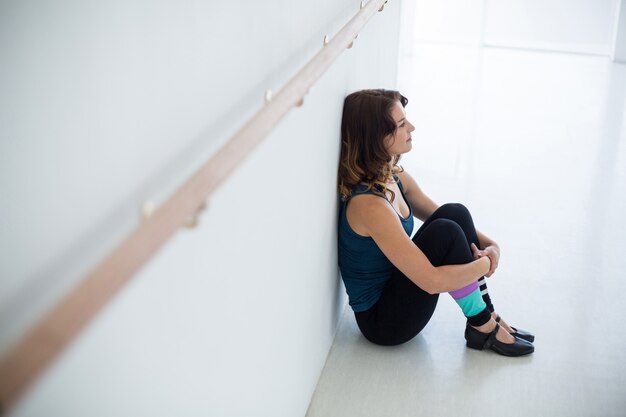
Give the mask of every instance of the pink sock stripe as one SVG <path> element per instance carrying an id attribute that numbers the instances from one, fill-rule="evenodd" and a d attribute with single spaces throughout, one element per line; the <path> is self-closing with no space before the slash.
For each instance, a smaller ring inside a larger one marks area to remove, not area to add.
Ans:
<path id="1" fill-rule="evenodd" d="M 473 282 L 468 285 L 460 289 L 453 291 L 449 292 L 450 295 L 456 300 L 460 299 L 470 294 L 479 287 L 477 282 Z"/>

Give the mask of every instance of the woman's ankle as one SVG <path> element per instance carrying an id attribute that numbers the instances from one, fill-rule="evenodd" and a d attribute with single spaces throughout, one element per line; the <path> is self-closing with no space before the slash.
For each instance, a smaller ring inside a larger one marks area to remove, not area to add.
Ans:
<path id="1" fill-rule="evenodd" d="M 496 339 L 503 343 L 510 344 L 515 342 L 515 337 L 513 336 L 502 327 L 501 327 L 496 335 Z M 482 333 L 489 334 L 495 329 L 497 324 L 493 318 L 486 323 L 480 326 L 472 326 L 477 330 Z"/>
<path id="2" fill-rule="evenodd" d="M 514 332 L 512 328 L 511 328 L 501 317 L 499 321 L 500 324 L 507 332 L 512 333 Z M 495 320 L 498 316 L 498 315 L 495 311 L 491 313 L 492 318 Z"/>
<path id="3" fill-rule="evenodd" d="M 471 326 L 474 328 L 479 331 L 483 333 L 488 333 L 492 332 L 495 328 L 496 327 L 496 323 L 494 319 L 492 317 L 488 322 L 480 326 Z"/>

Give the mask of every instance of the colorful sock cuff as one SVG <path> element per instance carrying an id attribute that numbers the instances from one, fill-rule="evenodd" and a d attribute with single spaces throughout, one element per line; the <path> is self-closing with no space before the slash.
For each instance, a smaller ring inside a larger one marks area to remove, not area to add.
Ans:
<path id="1" fill-rule="evenodd" d="M 488 294 L 488 292 L 485 277 L 481 277 L 478 281 L 479 287 L 481 291 L 481 295 Z"/>
<path id="2" fill-rule="evenodd" d="M 474 316 L 481 312 L 487 308 L 487 306 L 480 293 L 480 291 L 476 285 L 475 290 L 469 294 L 462 298 L 455 300 L 460 307 L 466 317 Z"/>
<path id="3" fill-rule="evenodd" d="M 481 277 L 478 281 L 480 291 L 483 298 L 483 299 L 487 305 L 487 307 L 491 312 L 495 311 L 495 309 L 490 298 L 489 292 L 488 291 L 486 282 L 485 277 Z"/>
<path id="4" fill-rule="evenodd" d="M 464 298 L 478 289 L 478 282 L 473 282 L 468 285 L 464 287 L 457 290 L 451 291 L 450 294 L 453 298 L 453 299 L 458 300 Z"/>
<path id="5" fill-rule="evenodd" d="M 473 316 L 467 317 L 467 322 L 472 326 L 477 327 L 481 326 L 485 324 L 491 320 L 491 314 L 487 307 L 483 310 L 479 313 Z"/>

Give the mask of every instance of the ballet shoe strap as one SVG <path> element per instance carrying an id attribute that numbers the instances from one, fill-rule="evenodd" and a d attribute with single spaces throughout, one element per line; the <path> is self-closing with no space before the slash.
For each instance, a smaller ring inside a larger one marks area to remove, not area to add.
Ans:
<path id="1" fill-rule="evenodd" d="M 496 327 L 494 329 L 489 335 L 486 340 L 484 345 L 484 349 L 489 349 L 493 344 L 497 342 L 496 335 L 500 328 L 500 324 L 496 323 Z"/>

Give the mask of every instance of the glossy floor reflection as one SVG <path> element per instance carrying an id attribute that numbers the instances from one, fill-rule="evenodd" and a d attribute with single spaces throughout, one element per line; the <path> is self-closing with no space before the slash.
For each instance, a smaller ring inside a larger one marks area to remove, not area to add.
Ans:
<path id="1" fill-rule="evenodd" d="M 465 349 L 463 336 L 464 320 L 450 296 L 442 295 L 432 321 L 418 337 L 404 345 L 390 348 L 371 345 L 361 336 L 350 311 L 346 311 L 307 416 L 325 416 L 626 416 L 626 217 L 626 65 L 612 63 L 607 57 L 459 46 L 421 44 L 412 55 L 401 58 L 400 90 L 409 98 L 408 116 L 416 126 L 413 152 L 401 161 L 405 167 L 437 202 L 463 202 L 473 214 L 477 227 L 500 244 L 503 254 L 498 272 L 487 280 L 497 311 L 512 324 L 536 333 L 536 352 L 529 357 L 511 358 Z"/>

